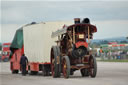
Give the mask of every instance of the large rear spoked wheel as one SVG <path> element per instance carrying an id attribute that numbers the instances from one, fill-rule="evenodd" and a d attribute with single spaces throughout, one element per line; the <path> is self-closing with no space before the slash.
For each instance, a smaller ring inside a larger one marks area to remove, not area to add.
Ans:
<path id="1" fill-rule="evenodd" d="M 57 76 L 57 71 L 56 73 L 57 68 L 55 64 L 55 58 L 53 56 L 51 59 L 51 69 L 52 75 L 55 79 Z"/>
<path id="2" fill-rule="evenodd" d="M 93 56 L 91 56 L 90 61 L 90 69 L 89 67 L 90 76 L 93 78 L 95 78 L 97 73 L 97 67 L 96 58 Z"/>
<path id="3" fill-rule="evenodd" d="M 69 57 L 67 56 L 63 56 L 62 63 L 62 69 L 64 78 L 69 78 L 70 72 L 70 64 Z"/>
<path id="4" fill-rule="evenodd" d="M 55 46 L 53 46 L 51 52 L 51 68 L 52 76 L 55 78 L 60 77 L 60 73 L 59 68 L 60 70 L 59 66 L 60 68 L 60 64 L 58 63 L 57 62 L 57 58 L 59 55 L 57 49 L 57 47 Z"/>

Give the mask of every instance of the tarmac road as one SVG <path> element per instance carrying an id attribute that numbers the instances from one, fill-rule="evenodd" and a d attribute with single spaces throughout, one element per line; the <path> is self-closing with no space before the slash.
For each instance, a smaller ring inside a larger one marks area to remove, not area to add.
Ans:
<path id="1" fill-rule="evenodd" d="M 59 78 L 52 78 L 51 76 L 47 77 L 43 77 L 41 74 L 41 73 L 37 75 L 33 75 L 32 77 L 32 75 L 22 76 L 21 73 L 17 74 L 11 74 L 11 72 L 9 68 L 10 68 L 9 66 L 9 62 L 5 63 L 4 62 L 0 62 L 0 85 L 128 85 L 128 63 L 114 63 L 110 62 L 112 63 L 106 62 L 100 62 L 96 63 L 98 64 L 98 70 L 97 77 L 95 78 L 85 77 L 81 77 L 81 75 L 79 71 L 76 71 L 75 74 L 68 79 L 64 79 L 63 77 Z"/>

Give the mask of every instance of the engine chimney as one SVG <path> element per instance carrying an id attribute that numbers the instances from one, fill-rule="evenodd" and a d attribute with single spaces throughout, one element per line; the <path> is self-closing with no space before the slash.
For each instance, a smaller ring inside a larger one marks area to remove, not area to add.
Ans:
<path id="1" fill-rule="evenodd" d="M 91 24 L 90 23 L 90 22 L 89 18 L 84 18 L 82 22 L 83 23 Z"/>
<path id="2" fill-rule="evenodd" d="M 79 24 L 80 22 L 80 18 L 74 18 L 74 22 L 75 24 Z"/>

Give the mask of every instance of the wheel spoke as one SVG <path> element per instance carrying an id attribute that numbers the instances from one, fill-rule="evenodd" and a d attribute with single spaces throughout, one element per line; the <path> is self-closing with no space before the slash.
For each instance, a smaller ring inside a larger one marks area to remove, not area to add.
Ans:
<path id="1" fill-rule="evenodd" d="M 66 67 L 67 69 L 65 58 L 63 61 L 63 73 L 65 78 L 67 73 L 66 71 Z"/>
<path id="2" fill-rule="evenodd" d="M 62 60 L 62 69 L 64 78 L 68 78 L 70 74 L 70 62 L 68 56 L 64 56 Z"/>

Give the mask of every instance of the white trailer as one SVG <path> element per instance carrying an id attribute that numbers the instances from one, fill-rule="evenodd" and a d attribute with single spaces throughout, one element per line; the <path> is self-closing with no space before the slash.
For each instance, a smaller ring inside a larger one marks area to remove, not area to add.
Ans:
<path id="1" fill-rule="evenodd" d="M 58 39 L 54 38 L 51 38 L 52 31 L 53 32 L 59 29 L 60 29 L 65 25 L 69 25 L 73 24 L 73 22 L 67 21 L 68 22 L 64 21 L 59 21 L 57 22 L 44 22 L 36 24 L 27 25 L 23 27 L 23 31 L 24 43 L 24 52 L 28 59 L 29 63 L 29 69 L 31 72 L 32 73 L 37 73 L 39 71 L 43 71 L 44 76 L 45 75 L 48 75 L 50 71 L 51 67 L 50 69 L 50 51 L 52 46 L 56 44 L 54 41 Z"/>

